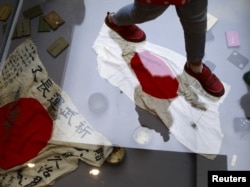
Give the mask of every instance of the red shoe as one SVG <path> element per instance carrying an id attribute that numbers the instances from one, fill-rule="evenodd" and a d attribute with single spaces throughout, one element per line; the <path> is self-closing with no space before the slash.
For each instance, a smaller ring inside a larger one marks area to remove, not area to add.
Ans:
<path id="1" fill-rule="evenodd" d="M 212 73 L 210 69 L 204 64 L 203 65 L 202 73 L 195 73 L 188 67 L 187 63 L 186 63 L 184 68 L 185 72 L 189 74 L 191 76 L 198 80 L 201 85 L 205 91 L 211 95 L 216 97 L 220 97 L 223 96 L 225 92 L 224 87 L 220 80 L 218 79 L 216 75 Z"/>
<path id="2" fill-rule="evenodd" d="M 111 22 L 110 21 L 108 17 L 109 17 L 110 13 L 108 12 L 106 17 L 105 20 L 106 25 L 111 29 L 117 33 L 124 39 L 131 42 L 141 42 L 145 40 L 146 38 L 146 36 L 144 32 L 137 26 L 133 24 L 133 25 L 122 26 L 118 26 Z"/>

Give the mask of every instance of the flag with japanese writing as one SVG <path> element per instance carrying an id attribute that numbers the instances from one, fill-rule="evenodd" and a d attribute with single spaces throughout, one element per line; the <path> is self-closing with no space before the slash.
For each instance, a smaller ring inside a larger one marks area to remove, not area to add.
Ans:
<path id="1" fill-rule="evenodd" d="M 1 66 L 0 81 L 0 179 L 0 183 L 5 185 L 18 187 L 33 184 L 33 186 L 42 186 L 50 183 L 58 177 L 75 169 L 79 159 L 84 161 L 88 164 L 96 166 L 101 166 L 112 150 L 111 143 L 101 134 L 94 129 L 88 122 L 83 115 L 79 113 L 69 97 L 49 76 L 38 55 L 36 46 L 29 38 L 13 51 Z M 30 163 L 34 163 L 34 167 L 28 167 Z M 23 180 L 19 179 L 21 175 Z"/>

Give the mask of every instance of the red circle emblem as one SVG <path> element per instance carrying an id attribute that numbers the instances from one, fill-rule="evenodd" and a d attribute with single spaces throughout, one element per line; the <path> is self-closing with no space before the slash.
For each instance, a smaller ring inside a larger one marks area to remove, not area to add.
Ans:
<path id="1" fill-rule="evenodd" d="M 148 51 L 144 51 L 139 53 L 135 53 L 135 54 L 131 60 L 131 66 L 135 73 L 139 81 L 143 91 L 148 94 L 157 98 L 162 99 L 169 99 L 177 97 L 177 94 L 179 83 L 175 75 L 163 60 L 154 55 Z"/>
<path id="2" fill-rule="evenodd" d="M 5 105 L 0 108 L 0 168 L 4 169 L 8 169 L 24 163 L 37 156 L 40 151 L 46 146 L 48 141 L 51 137 L 53 128 L 53 122 L 47 111 L 45 109 L 36 99 L 28 98 L 22 98 L 18 100 Z"/>

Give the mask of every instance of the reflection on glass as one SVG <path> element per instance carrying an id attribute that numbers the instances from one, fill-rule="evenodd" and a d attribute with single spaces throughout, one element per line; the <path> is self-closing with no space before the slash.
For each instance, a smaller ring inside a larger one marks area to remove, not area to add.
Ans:
<path id="1" fill-rule="evenodd" d="M 106 111 L 108 107 L 108 101 L 106 97 L 106 96 L 101 93 L 95 93 L 93 94 L 89 97 L 88 104 L 91 111 L 95 113 L 102 113 Z"/>
<path id="2" fill-rule="evenodd" d="M 96 176 L 100 174 L 100 170 L 98 169 L 91 169 L 89 172 L 90 175 Z"/>
<path id="3" fill-rule="evenodd" d="M 35 164 L 33 163 L 29 163 L 26 165 L 30 168 L 34 168 L 35 166 Z"/>
<path id="4" fill-rule="evenodd" d="M 134 137 L 135 142 L 142 145 L 146 145 L 146 144 L 150 143 L 151 140 L 153 135 L 153 131 L 145 127 L 141 127 L 137 128 L 134 132 L 133 139 Z"/>

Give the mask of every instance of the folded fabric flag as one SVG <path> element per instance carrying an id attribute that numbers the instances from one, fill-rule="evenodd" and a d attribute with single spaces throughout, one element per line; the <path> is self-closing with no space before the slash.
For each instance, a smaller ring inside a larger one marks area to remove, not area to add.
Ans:
<path id="1" fill-rule="evenodd" d="M 69 97 L 49 76 L 38 55 L 36 46 L 29 38 L 13 51 L 1 66 L 0 83 L 0 182 L 1 186 L 15 187 L 32 186 L 46 186 L 52 183 L 59 177 L 74 170 L 78 167 L 78 160 L 82 160 L 88 164 L 99 167 L 102 165 L 112 150 L 111 143 L 101 134 L 96 131 L 78 111 L 71 101 Z"/>
<path id="2" fill-rule="evenodd" d="M 119 37 L 116 33 L 111 30 L 104 24 L 101 29 L 93 47 L 97 55 L 97 62 L 99 75 L 121 90 L 138 106 L 158 116 L 169 129 L 176 139 L 190 150 L 196 153 L 202 154 L 208 158 L 212 158 L 219 153 L 223 137 L 220 126 L 220 122 L 218 109 L 230 90 L 230 86 L 224 83 L 226 91 L 225 95 L 220 98 L 216 98 L 207 94 L 198 82 L 183 71 L 184 64 L 187 59 L 175 52 L 160 46 L 151 43 L 147 41 L 139 43 L 134 43 L 128 42 Z"/>

